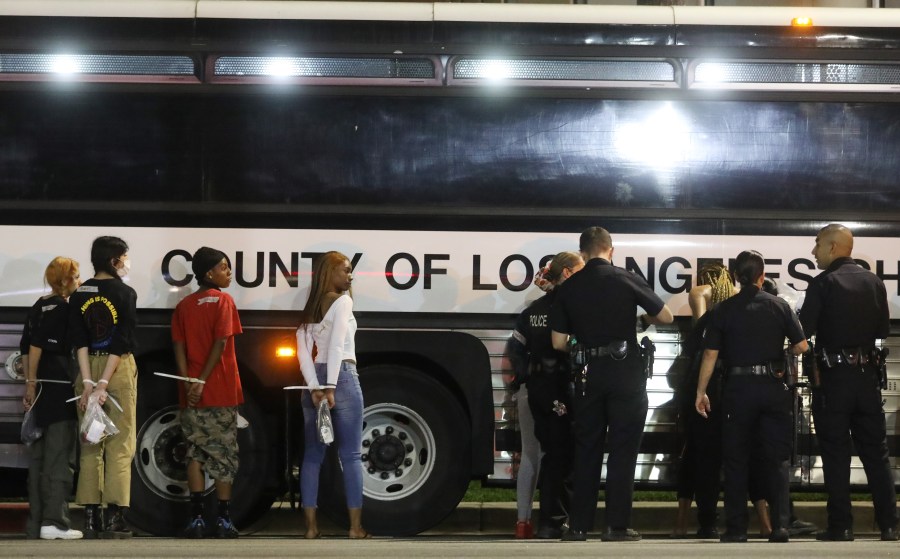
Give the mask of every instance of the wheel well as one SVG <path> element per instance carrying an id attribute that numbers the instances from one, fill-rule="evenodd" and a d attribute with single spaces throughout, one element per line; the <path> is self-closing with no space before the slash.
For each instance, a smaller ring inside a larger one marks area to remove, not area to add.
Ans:
<path id="1" fill-rule="evenodd" d="M 446 368 L 422 355 L 418 354 L 402 352 L 392 352 L 388 353 L 364 354 L 357 356 L 363 370 L 367 367 L 379 365 L 387 365 L 404 366 L 421 371 L 439 382 L 452 393 L 454 397 L 463 408 L 467 415 L 471 417 L 471 409 L 457 381 Z"/>

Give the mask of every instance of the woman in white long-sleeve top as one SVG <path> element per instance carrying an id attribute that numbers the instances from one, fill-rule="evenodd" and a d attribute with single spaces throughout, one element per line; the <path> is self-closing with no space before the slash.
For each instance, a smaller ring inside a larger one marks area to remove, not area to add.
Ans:
<path id="1" fill-rule="evenodd" d="M 334 435 L 342 468 L 350 521 L 349 538 L 364 538 L 370 536 L 361 526 L 362 498 L 362 466 L 360 456 L 362 430 L 363 398 L 357 374 L 354 337 L 357 325 L 352 311 L 353 305 L 351 295 L 352 267 L 348 258 L 341 253 L 332 251 L 321 256 L 314 265 L 309 296 L 305 307 L 301 313 L 301 325 L 297 332 L 298 352 L 302 374 L 310 391 L 302 397 L 305 427 L 305 449 L 301 472 L 301 498 L 307 525 L 306 538 L 319 537 L 316 512 L 320 469 L 325 456 L 326 445 L 319 441 L 316 428 L 317 409 L 322 399 L 327 400 L 332 416 Z"/>

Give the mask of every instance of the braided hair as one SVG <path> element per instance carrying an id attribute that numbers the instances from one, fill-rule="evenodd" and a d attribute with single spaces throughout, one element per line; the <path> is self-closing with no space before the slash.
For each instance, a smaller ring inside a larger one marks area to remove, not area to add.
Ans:
<path id="1" fill-rule="evenodd" d="M 720 263 L 712 263 L 701 268 L 698 277 L 698 285 L 709 285 L 711 290 L 710 304 L 715 305 L 731 297 L 734 293 L 734 285 L 730 274 L 726 266 Z"/>

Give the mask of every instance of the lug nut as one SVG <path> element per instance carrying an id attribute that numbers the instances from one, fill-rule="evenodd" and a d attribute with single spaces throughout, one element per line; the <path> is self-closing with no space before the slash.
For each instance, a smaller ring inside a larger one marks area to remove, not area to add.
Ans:
<path id="1" fill-rule="evenodd" d="M 404 460 L 404 466 L 409 467 L 412 465 L 412 460 L 408 458 Z"/>
<path id="2" fill-rule="evenodd" d="M 394 428 L 392 426 L 388 426 L 385 430 L 385 433 L 389 435 L 393 433 L 394 432 Z"/>
<path id="3" fill-rule="evenodd" d="M 411 444 L 406 444 L 405 447 L 406 452 L 409 453 L 413 451 L 414 449 L 413 445 Z"/>
<path id="4" fill-rule="evenodd" d="M 387 472 L 382 472 L 380 475 L 380 476 L 382 480 L 386 480 L 388 479 L 390 474 Z"/>
<path id="5" fill-rule="evenodd" d="M 367 468 L 367 472 L 370 474 L 374 474 L 376 471 L 377 470 L 373 467 L 371 466 Z"/>
<path id="6" fill-rule="evenodd" d="M 407 438 L 407 434 L 404 432 L 400 432 L 398 436 L 400 440 L 406 440 Z"/>
<path id="7" fill-rule="evenodd" d="M 371 443 L 372 442 L 367 439 L 366 439 L 362 441 L 362 446 L 368 448 L 370 445 Z"/>
<path id="8" fill-rule="evenodd" d="M 397 477 L 401 477 L 403 473 L 403 470 L 398 468 L 398 469 L 395 470 L 394 475 Z"/>
<path id="9" fill-rule="evenodd" d="M 380 431 L 377 429 L 373 429 L 372 433 L 372 437 L 375 438 L 379 437 L 380 435 Z"/>
<path id="10" fill-rule="evenodd" d="M 366 462 L 364 461 L 368 461 L 368 457 L 369 458 L 367 453 L 363 453 L 362 455 L 361 453 L 361 461 Z"/>

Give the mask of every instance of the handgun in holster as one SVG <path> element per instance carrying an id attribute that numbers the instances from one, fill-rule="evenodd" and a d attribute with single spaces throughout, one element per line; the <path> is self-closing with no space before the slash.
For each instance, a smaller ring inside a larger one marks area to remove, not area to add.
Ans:
<path id="1" fill-rule="evenodd" d="M 872 348 L 869 358 L 869 363 L 874 365 L 878 375 L 879 385 L 882 390 L 886 390 L 888 386 L 887 367 L 887 358 L 890 352 L 890 349 L 886 347 L 880 348 Z"/>
<path id="2" fill-rule="evenodd" d="M 643 362 L 644 373 L 647 378 L 652 378 L 654 363 L 654 355 L 656 348 L 655 344 L 646 335 L 641 340 L 640 345 L 641 349 L 640 351 Z"/>
<path id="3" fill-rule="evenodd" d="M 779 363 L 775 364 L 770 364 L 770 370 L 775 378 L 782 380 L 787 388 L 791 389 L 797 386 L 799 381 L 799 375 L 798 358 L 793 353 L 789 347 L 784 352 L 783 364 Z"/>
<path id="4" fill-rule="evenodd" d="M 812 387 L 816 388 L 820 386 L 821 382 L 820 373 L 814 347 L 812 340 L 808 340 L 809 348 L 802 356 L 804 374 L 808 377 Z"/>

